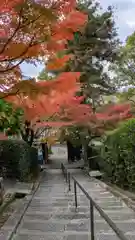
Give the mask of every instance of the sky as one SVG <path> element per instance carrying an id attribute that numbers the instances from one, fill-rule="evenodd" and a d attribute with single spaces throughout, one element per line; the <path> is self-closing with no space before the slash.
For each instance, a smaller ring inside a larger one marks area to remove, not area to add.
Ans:
<path id="1" fill-rule="evenodd" d="M 107 5 L 113 5 L 115 9 L 115 17 L 116 27 L 117 27 L 120 40 L 123 42 L 126 40 L 126 37 L 135 31 L 135 0 L 100 0 L 100 3 L 104 10 L 105 9 L 109 6 Z M 43 69 L 44 65 L 38 64 L 38 66 L 36 67 L 30 64 L 23 63 L 21 66 L 21 67 L 23 74 L 23 75 L 31 77 L 37 77 L 39 72 Z"/>
<path id="2" fill-rule="evenodd" d="M 115 9 L 115 19 L 116 25 L 118 29 L 118 32 L 120 40 L 124 42 L 127 36 L 134 32 L 135 30 L 135 0 L 100 0 L 101 5 L 104 9 L 107 8 L 108 5 L 113 5 Z"/>

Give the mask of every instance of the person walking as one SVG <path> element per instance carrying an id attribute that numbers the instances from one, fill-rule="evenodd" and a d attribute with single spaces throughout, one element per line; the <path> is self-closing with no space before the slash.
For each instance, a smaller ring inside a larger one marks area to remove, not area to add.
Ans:
<path id="1" fill-rule="evenodd" d="M 74 147 L 74 151 L 75 153 L 74 152 L 75 158 L 77 161 L 81 160 L 81 159 L 82 145 L 77 145 L 79 146 Z"/>
<path id="2" fill-rule="evenodd" d="M 42 146 L 42 153 L 45 164 L 49 163 L 48 162 L 48 147 L 47 142 L 45 142 L 41 144 Z"/>
<path id="3" fill-rule="evenodd" d="M 69 164 L 70 162 L 74 162 L 75 160 L 75 151 L 73 150 L 75 150 L 72 144 L 68 139 L 67 142 L 67 146 L 68 160 Z"/>
<path id="4" fill-rule="evenodd" d="M 38 150 L 38 162 L 40 166 L 43 165 L 43 157 L 41 145 L 39 145 Z"/>

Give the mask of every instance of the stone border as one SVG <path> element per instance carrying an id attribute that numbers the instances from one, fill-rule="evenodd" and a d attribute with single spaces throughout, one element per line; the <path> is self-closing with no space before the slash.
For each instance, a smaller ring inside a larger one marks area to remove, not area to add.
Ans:
<path id="1" fill-rule="evenodd" d="M 8 205 L 13 201 L 14 201 L 15 197 L 15 193 L 12 194 L 8 193 L 4 195 L 4 199 L 2 205 L 0 205 L 0 215 Z"/>
<path id="2" fill-rule="evenodd" d="M 0 230 L 0 239 L 3 240 L 9 240 L 13 239 L 14 235 L 16 232 L 29 206 L 32 201 L 33 198 L 36 192 L 37 191 L 44 173 L 43 171 L 39 178 L 37 182 L 35 183 L 34 184 L 33 191 L 22 200 L 21 203 L 11 216 L 10 216 L 6 222 Z"/>

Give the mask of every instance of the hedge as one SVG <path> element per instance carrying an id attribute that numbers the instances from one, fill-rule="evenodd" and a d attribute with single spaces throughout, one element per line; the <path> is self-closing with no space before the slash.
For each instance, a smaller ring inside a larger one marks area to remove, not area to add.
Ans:
<path id="1" fill-rule="evenodd" d="M 135 119 L 131 119 L 127 121 L 126 121 L 121 127 L 112 134 L 107 137 L 105 141 L 103 146 L 101 148 L 101 157 L 100 166 L 105 173 L 105 177 L 113 183 L 114 183 L 123 188 L 135 190 Z"/>
<path id="2" fill-rule="evenodd" d="M 37 149 L 31 147 L 25 142 L 21 140 L 3 140 L 1 141 L 0 142 L 0 167 L 2 172 L 4 168 L 5 170 L 6 177 L 15 178 L 19 179 L 21 181 L 27 181 L 37 173 L 38 167 Z"/>

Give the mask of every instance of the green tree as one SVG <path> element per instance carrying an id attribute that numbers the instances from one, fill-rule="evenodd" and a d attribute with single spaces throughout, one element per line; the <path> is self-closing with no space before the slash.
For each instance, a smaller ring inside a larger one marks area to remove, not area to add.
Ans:
<path id="1" fill-rule="evenodd" d="M 34 139 L 40 136 L 40 131 L 34 131 L 34 129 L 30 122 L 27 120 L 25 120 L 24 115 L 22 109 L 18 108 L 14 108 L 12 104 L 5 101 L 6 100 L 0 99 L 0 132 L 4 132 L 7 136 L 17 135 L 22 137 L 22 138 L 28 145 L 32 146 Z"/>
<path id="2" fill-rule="evenodd" d="M 113 80 L 119 89 L 121 87 L 131 87 L 135 86 L 135 31 L 134 33 L 127 37 L 127 39 L 125 45 L 120 47 L 119 50 L 119 57 L 117 61 L 113 64 L 110 66 L 110 70 L 112 70 L 114 74 Z"/>
<path id="3" fill-rule="evenodd" d="M 108 7 L 108 10 L 104 12 L 99 11 L 100 7 L 99 3 L 92 1 L 87 0 L 82 5 L 81 0 L 78 5 L 78 9 L 88 14 L 88 22 L 85 28 L 82 32 L 76 32 L 74 35 L 74 40 L 69 42 L 69 47 L 68 51 L 74 54 L 75 56 L 74 60 L 70 61 L 67 67 L 67 70 L 78 71 L 82 73 L 80 79 L 83 84 L 81 95 L 85 95 L 85 103 L 92 103 L 94 108 L 101 100 L 101 95 L 111 94 L 115 92 L 115 87 L 111 81 L 110 77 L 108 75 L 104 70 L 105 65 L 111 62 L 114 62 L 117 58 L 117 53 L 119 42 L 117 38 L 117 34 L 113 17 L 113 12 L 111 7 Z"/>
<path id="4" fill-rule="evenodd" d="M 102 104 L 104 95 L 111 95 L 116 91 L 115 86 L 111 80 L 110 76 L 108 74 L 105 70 L 106 65 L 117 60 L 117 53 L 119 45 L 120 44 L 118 39 L 113 16 L 113 11 L 111 7 L 108 7 L 107 11 L 101 11 L 100 4 L 94 1 L 87 0 L 85 1 L 79 1 L 78 5 L 78 9 L 88 14 L 88 21 L 85 27 L 82 32 L 74 32 L 74 41 L 69 41 L 68 46 L 68 52 L 75 55 L 73 60 L 69 61 L 65 69 L 67 71 L 77 71 L 81 72 L 80 80 L 82 84 L 81 91 L 76 94 L 78 95 L 85 96 L 84 103 L 88 104 L 92 104 L 93 112 L 98 106 Z M 74 142 L 74 138 L 80 139 L 82 143 L 85 150 L 85 154 L 84 158 L 86 164 L 88 156 L 88 146 L 93 138 L 98 137 L 96 133 L 94 135 L 88 128 L 80 127 L 78 131 L 76 131 L 76 128 L 69 129 L 70 139 L 72 138 Z"/>
<path id="5" fill-rule="evenodd" d="M 44 69 L 39 73 L 38 80 L 47 81 L 54 79 L 52 78 L 54 77 L 50 74 Z"/>
<path id="6" fill-rule="evenodd" d="M 0 130 L 1 132 L 5 132 L 8 135 L 12 135 L 21 133 L 20 132 L 20 128 L 22 123 L 23 111 L 21 109 L 17 108 L 18 109 L 13 108 L 12 104 L 9 103 L 1 99 L 0 100 Z"/>
<path id="7" fill-rule="evenodd" d="M 131 102 L 134 107 L 135 105 L 135 31 L 134 33 L 127 37 L 127 39 L 124 45 L 119 48 L 119 56 L 118 60 L 114 63 L 110 65 L 110 70 L 112 71 L 113 75 L 113 79 L 112 79 L 114 83 L 117 87 L 117 95 L 120 101 L 124 102 L 126 101 L 130 101 L 130 104 Z M 124 91 L 119 91 L 122 90 Z"/>

